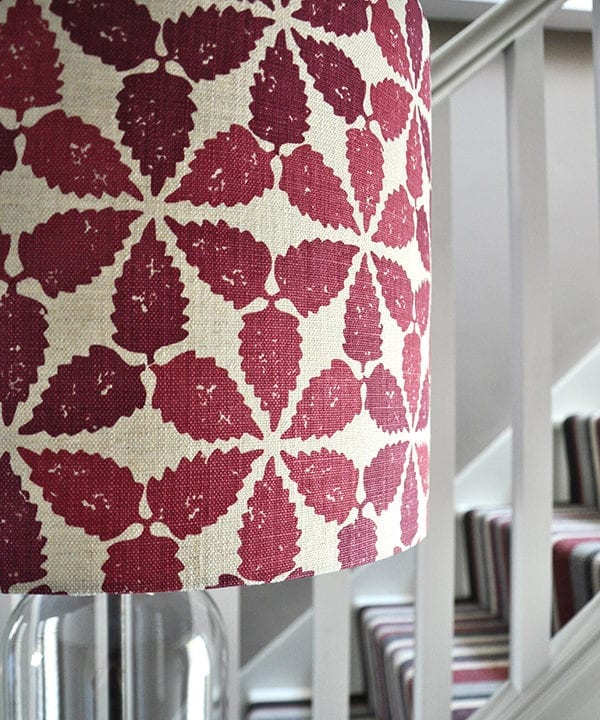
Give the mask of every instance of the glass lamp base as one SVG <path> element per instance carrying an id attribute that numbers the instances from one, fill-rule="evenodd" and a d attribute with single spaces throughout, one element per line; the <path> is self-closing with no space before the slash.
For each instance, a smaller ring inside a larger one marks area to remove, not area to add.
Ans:
<path id="1" fill-rule="evenodd" d="M 195 720 L 226 720 L 226 646 L 222 622 L 217 609 L 207 593 L 200 591 L 130 595 L 105 595 L 90 597 L 28 595 L 15 609 L 5 634 L 0 660 L 2 672 L 1 717 L 5 720 Z"/>

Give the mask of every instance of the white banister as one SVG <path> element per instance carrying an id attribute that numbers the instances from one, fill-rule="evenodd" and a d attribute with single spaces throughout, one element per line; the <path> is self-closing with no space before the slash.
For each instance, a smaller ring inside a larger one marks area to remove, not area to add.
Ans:
<path id="1" fill-rule="evenodd" d="M 506 52 L 511 234 L 513 423 L 513 525 L 511 547 L 511 682 L 520 692 L 549 665 L 550 637 L 552 570 L 551 564 L 552 468 L 551 386 L 552 376 L 551 315 L 544 81 L 544 43 L 542 23 L 518 39 Z"/>
<path id="2" fill-rule="evenodd" d="M 228 655 L 228 667 L 227 690 L 228 705 L 227 720 L 241 720 L 240 666 L 241 658 L 240 648 L 241 634 L 241 625 L 240 621 L 241 609 L 241 592 L 239 587 L 229 587 L 211 591 L 210 595 L 220 611 L 225 626 Z"/>
<path id="3" fill-rule="evenodd" d="M 508 47 L 512 42 L 543 22 L 551 13 L 563 4 L 565 0 L 507 0 L 485 13 L 446 43 L 432 55 L 432 91 L 434 105 L 447 97 L 501 51 Z"/>
<path id="4" fill-rule="evenodd" d="M 415 720 L 446 720 L 450 717 L 455 553 L 454 492 L 456 431 L 455 402 L 456 369 L 455 352 L 455 295 L 452 245 L 451 146 L 451 100 L 435 108 L 433 116 L 433 172 L 436 188 L 432 212 L 432 254 L 433 282 L 431 331 L 431 373 L 432 377 L 431 424 L 432 439 L 430 468 L 431 482 L 428 536 L 417 549 L 416 643 Z"/>
<path id="5" fill-rule="evenodd" d="M 312 716 L 313 720 L 347 720 L 350 716 L 349 708 L 350 688 L 350 631 L 351 579 L 349 570 L 318 576 L 313 579 L 313 641 Z"/>

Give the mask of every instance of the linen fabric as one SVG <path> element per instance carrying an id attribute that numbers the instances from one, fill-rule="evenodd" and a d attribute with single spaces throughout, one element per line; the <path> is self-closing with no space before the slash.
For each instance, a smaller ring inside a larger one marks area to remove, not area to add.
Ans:
<path id="1" fill-rule="evenodd" d="M 405 550 L 425 536 L 428 484 L 430 255 L 429 251 L 430 125 L 428 30 L 417 0 L 220 0 L 216 2 L 107 0 L 3 0 L 0 4 L 0 384 L 2 419 L 0 466 L 0 592 L 139 592 L 277 581 L 359 565 Z"/>

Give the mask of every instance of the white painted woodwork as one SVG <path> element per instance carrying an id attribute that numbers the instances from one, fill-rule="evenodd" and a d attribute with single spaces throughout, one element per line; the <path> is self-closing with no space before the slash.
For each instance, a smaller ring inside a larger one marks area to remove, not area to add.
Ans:
<path id="1" fill-rule="evenodd" d="M 240 610 L 241 593 L 239 587 L 223 588 L 210 592 L 210 596 L 217 606 L 223 619 L 226 636 L 228 659 L 227 696 L 228 704 L 227 720 L 241 720 L 240 665 L 240 643 L 241 639 Z"/>
<path id="2" fill-rule="evenodd" d="M 551 581 L 552 453 L 551 393 L 552 372 L 551 321 L 544 92 L 544 43 L 542 24 L 513 43 L 506 53 L 511 232 L 512 364 L 513 386 L 513 522 L 511 552 L 511 682 L 520 692 L 548 667 L 550 649 Z"/>

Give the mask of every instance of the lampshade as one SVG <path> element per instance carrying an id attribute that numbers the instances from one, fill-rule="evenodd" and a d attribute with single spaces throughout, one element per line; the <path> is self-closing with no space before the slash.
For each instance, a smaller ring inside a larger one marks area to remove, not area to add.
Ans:
<path id="1" fill-rule="evenodd" d="M 360 565 L 406 550 L 425 536 L 428 485 L 430 261 L 428 231 L 430 175 L 428 34 L 418 0 L 175 0 L 145 3 L 128 0 L 3 0 L 0 4 L 0 400 L 2 408 L 0 479 L 0 592 L 132 593 L 278 581 Z"/>

